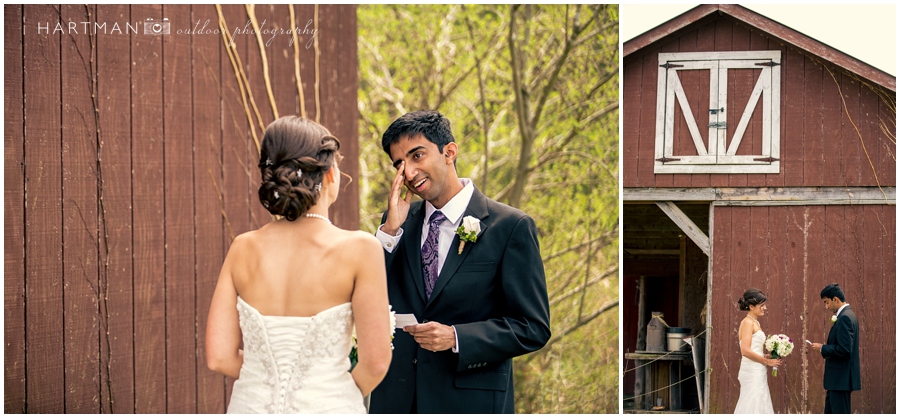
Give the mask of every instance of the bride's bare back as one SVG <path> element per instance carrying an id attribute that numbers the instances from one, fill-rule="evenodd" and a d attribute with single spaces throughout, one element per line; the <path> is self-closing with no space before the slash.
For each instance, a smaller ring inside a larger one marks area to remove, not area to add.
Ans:
<path id="1" fill-rule="evenodd" d="M 233 244 L 235 256 L 230 269 L 235 289 L 244 301 L 258 309 L 263 315 L 286 316 L 310 316 L 334 306 L 352 301 L 355 279 L 358 273 L 366 267 L 363 262 L 372 262 L 377 260 L 366 260 L 366 248 L 370 255 L 382 255 L 371 250 L 378 242 L 374 237 L 363 232 L 342 230 L 316 218 L 303 218 L 293 222 L 282 220 L 273 222 L 256 231 L 249 232 L 238 237 Z"/>

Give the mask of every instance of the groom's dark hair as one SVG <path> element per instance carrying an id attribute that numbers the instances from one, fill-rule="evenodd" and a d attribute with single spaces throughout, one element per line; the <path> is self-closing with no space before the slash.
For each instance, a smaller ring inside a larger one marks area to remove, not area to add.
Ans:
<path id="1" fill-rule="evenodd" d="M 384 133 L 382 137 L 382 144 L 384 152 L 390 157 L 390 145 L 399 142 L 400 139 L 406 137 L 413 137 L 421 133 L 427 140 L 437 145 L 439 152 L 443 152 L 444 145 L 455 141 L 451 131 L 450 122 L 446 117 L 436 111 L 430 110 L 420 110 L 405 114 L 393 122 Z"/>
<path id="2" fill-rule="evenodd" d="M 844 293 L 840 287 L 837 283 L 833 283 L 826 286 L 820 293 L 820 298 L 834 299 L 834 297 L 838 297 L 841 302 L 845 302 L 845 297 Z"/>

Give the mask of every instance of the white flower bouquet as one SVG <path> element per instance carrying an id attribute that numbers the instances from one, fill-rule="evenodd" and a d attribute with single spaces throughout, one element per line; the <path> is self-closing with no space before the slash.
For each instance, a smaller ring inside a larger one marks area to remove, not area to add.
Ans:
<path id="1" fill-rule="evenodd" d="M 794 345 L 791 339 L 787 336 L 783 334 L 775 334 L 769 336 L 766 340 L 764 345 L 767 351 L 769 351 L 773 359 L 782 358 L 786 357 L 793 351 Z M 773 367 L 772 375 L 777 377 L 777 367 Z"/>
<path id="2" fill-rule="evenodd" d="M 354 324 L 351 336 L 352 347 L 350 352 L 349 357 L 351 364 L 350 371 L 354 368 L 358 361 L 358 345 L 357 341 L 356 328 Z M 394 339 L 394 335 L 396 326 L 396 322 L 395 311 L 392 310 L 392 306 L 390 305 L 388 306 L 390 313 L 390 335 L 391 341 Z M 391 348 L 393 351 L 393 344 L 391 343 Z"/>

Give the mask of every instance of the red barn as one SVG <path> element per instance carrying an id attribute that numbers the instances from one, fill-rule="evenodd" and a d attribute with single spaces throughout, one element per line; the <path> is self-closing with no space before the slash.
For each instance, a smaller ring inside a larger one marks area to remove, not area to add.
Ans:
<path id="1" fill-rule="evenodd" d="M 736 376 L 740 361 L 737 330 L 744 315 L 735 304 L 747 287 L 758 287 L 767 294 L 769 310 L 761 325 L 767 334 L 784 333 L 798 343 L 775 378 L 768 380 L 776 413 L 820 413 L 824 408 L 823 359 L 799 341 L 824 342 L 831 325 L 818 294 L 827 283 L 839 282 L 859 318 L 862 389 L 851 396 L 854 413 L 896 413 L 896 251 L 895 173 L 896 167 L 896 78 L 805 35 L 737 5 L 701 5 L 623 44 L 623 264 L 624 284 L 623 302 L 624 392 L 635 394 L 634 410 L 662 404 L 664 408 L 731 414 L 741 389 Z M 689 354 L 675 354 L 651 364 L 652 355 L 638 354 L 646 349 L 646 327 L 652 312 L 662 312 L 669 326 L 690 328 L 699 357 L 693 362 Z"/>

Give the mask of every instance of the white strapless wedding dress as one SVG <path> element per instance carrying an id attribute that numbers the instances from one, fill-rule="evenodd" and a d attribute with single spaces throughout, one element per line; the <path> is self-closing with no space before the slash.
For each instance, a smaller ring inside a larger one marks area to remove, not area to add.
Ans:
<path id="1" fill-rule="evenodd" d="M 738 376 L 740 387 L 739 399 L 734 412 L 736 414 L 774 414 L 772 402 L 767 380 L 767 366 L 742 356 Z M 761 329 L 752 335 L 751 349 L 754 353 L 764 356 L 763 349 L 766 337 Z"/>
<path id="2" fill-rule="evenodd" d="M 352 308 L 349 302 L 329 308 L 311 317 L 265 316 L 238 297 L 237 307 L 243 336 L 244 356 L 239 378 L 235 381 L 227 413 L 347 413 L 362 414 L 366 413 L 362 395 L 348 371 L 350 367 L 349 357 L 353 324 Z"/>

